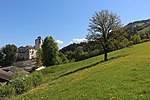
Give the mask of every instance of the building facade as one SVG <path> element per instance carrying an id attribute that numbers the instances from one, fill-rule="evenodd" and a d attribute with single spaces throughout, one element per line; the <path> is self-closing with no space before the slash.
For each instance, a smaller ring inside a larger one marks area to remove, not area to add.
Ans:
<path id="1" fill-rule="evenodd" d="M 30 46 L 27 46 L 25 47 L 22 46 L 18 48 L 18 58 L 23 60 L 34 59 L 36 56 L 36 49 L 35 51 L 34 47 Z"/>
<path id="2" fill-rule="evenodd" d="M 28 46 L 24 47 L 22 46 L 18 48 L 18 59 L 23 60 L 35 59 L 36 57 L 36 51 L 41 48 L 42 48 L 43 41 L 41 37 L 38 37 L 35 41 L 35 46 Z"/>

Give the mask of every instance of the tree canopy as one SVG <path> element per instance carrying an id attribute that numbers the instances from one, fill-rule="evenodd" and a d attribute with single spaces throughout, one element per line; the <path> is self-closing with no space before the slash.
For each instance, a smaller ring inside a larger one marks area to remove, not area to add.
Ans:
<path id="1" fill-rule="evenodd" d="M 17 56 L 16 58 L 17 51 L 17 47 L 16 46 L 12 44 L 13 45 L 10 44 L 6 45 L 6 46 L 2 48 L 2 51 L 0 59 L 2 60 L 1 63 L 2 66 L 9 66 L 13 64 L 16 60 Z"/>
<path id="2" fill-rule="evenodd" d="M 42 62 L 42 58 L 43 54 L 42 49 L 38 49 L 36 53 L 36 65 L 39 67 L 43 65 Z"/>
<path id="3" fill-rule="evenodd" d="M 43 60 L 42 58 L 43 62 L 44 67 L 45 66 L 49 66 L 59 64 L 59 60 L 60 61 L 58 56 L 59 52 L 58 54 L 58 48 L 57 44 L 53 38 L 52 36 L 47 36 L 44 40 L 42 47 L 43 55 Z"/>
<path id="4" fill-rule="evenodd" d="M 104 53 L 104 61 L 105 61 L 109 60 L 107 59 L 108 47 L 112 39 L 111 31 L 112 31 L 120 27 L 121 26 L 121 22 L 119 18 L 116 14 L 113 13 L 108 11 L 109 10 L 103 10 L 99 12 L 95 12 L 94 16 L 90 19 L 89 30 L 88 28 L 89 32 L 89 36 L 88 34 L 87 39 L 92 40 L 99 39 L 99 40 L 102 45 L 102 46 Z"/>

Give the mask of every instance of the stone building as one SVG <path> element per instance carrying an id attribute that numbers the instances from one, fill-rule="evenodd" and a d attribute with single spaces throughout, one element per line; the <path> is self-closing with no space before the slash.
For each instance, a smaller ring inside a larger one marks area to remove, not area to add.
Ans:
<path id="1" fill-rule="evenodd" d="M 18 59 L 22 60 L 26 60 L 33 59 L 36 57 L 36 51 L 42 47 L 43 41 L 41 37 L 38 37 L 35 41 L 35 46 L 28 46 L 24 47 L 22 46 L 18 48 Z"/>

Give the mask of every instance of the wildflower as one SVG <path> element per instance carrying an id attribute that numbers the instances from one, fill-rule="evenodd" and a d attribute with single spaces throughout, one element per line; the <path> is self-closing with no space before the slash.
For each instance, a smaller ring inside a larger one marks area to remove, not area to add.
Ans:
<path id="1" fill-rule="evenodd" d="M 113 100 L 117 97 L 111 97 L 110 100 Z"/>

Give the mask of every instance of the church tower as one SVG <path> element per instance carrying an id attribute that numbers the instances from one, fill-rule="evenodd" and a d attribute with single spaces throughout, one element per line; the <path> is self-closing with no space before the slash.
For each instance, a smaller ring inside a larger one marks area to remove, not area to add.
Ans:
<path id="1" fill-rule="evenodd" d="M 39 36 L 35 41 L 35 49 L 37 50 L 42 48 L 43 42 L 42 38 Z"/>

